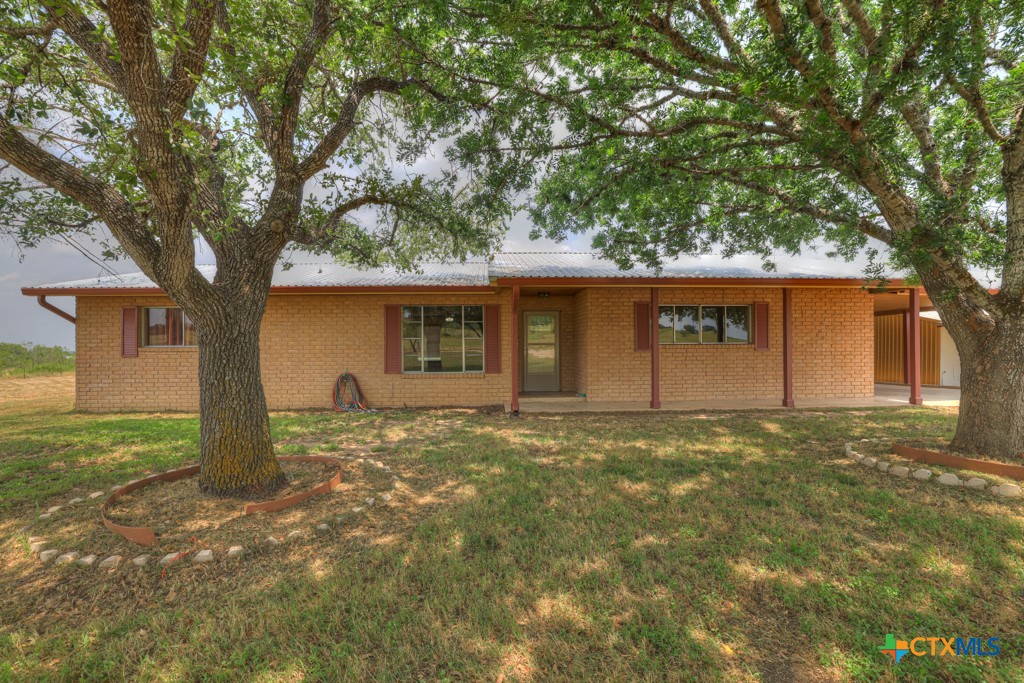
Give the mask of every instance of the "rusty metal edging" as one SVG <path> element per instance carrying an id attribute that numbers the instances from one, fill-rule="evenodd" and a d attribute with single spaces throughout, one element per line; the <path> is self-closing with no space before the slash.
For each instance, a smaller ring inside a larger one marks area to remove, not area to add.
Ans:
<path id="1" fill-rule="evenodd" d="M 893 451 L 897 454 L 922 463 L 951 466 L 960 469 L 1002 476 L 1024 481 L 1024 467 L 1010 464 L 962 457 L 929 450 L 894 444 Z"/>
<path id="2" fill-rule="evenodd" d="M 175 481 L 197 473 L 200 469 L 199 464 L 150 476 L 120 487 L 112 493 L 100 508 L 101 517 L 104 525 L 107 529 L 135 543 L 146 546 L 154 546 L 158 543 L 155 533 L 151 527 L 134 527 L 119 525 L 109 520 L 104 513 L 122 496 L 147 486 L 157 481 Z"/>
<path id="3" fill-rule="evenodd" d="M 158 481 L 175 481 L 198 473 L 200 469 L 199 464 L 146 477 L 121 487 L 112 493 L 100 508 L 101 519 L 108 530 L 119 535 L 132 542 L 146 546 L 154 546 L 158 544 L 158 539 L 152 527 L 134 527 L 116 524 L 106 517 L 105 513 L 121 497 Z M 276 460 L 284 462 L 318 462 L 337 465 L 340 469 L 331 479 L 312 488 L 283 498 L 257 503 L 246 504 L 242 514 L 247 515 L 261 511 L 273 512 L 282 510 L 295 505 L 313 496 L 329 492 L 340 485 L 342 477 L 341 467 L 343 463 L 339 459 L 327 456 L 279 456 Z"/>
<path id="4" fill-rule="evenodd" d="M 341 461 L 327 456 L 282 456 L 277 459 L 281 461 L 306 462 L 319 462 L 339 465 L 339 471 L 329 480 L 318 485 L 311 489 L 282 498 L 264 502 L 247 504 L 242 512 L 246 515 L 262 511 L 270 512 L 283 510 L 316 495 L 327 493 L 341 484 Z"/>

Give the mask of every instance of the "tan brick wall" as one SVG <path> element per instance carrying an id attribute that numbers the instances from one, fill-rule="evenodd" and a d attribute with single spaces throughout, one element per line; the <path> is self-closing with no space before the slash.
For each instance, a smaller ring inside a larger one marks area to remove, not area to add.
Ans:
<path id="1" fill-rule="evenodd" d="M 274 295 L 269 299 L 261 334 L 261 363 L 265 391 L 270 409 L 331 407 L 333 384 L 338 374 L 347 370 L 355 374 L 370 404 L 379 406 L 492 405 L 508 400 L 510 388 L 510 297 L 508 291 L 495 294 Z M 76 405 L 79 409 L 95 411 L 126 410 L 194 410 L 198 409 L 197 350 L 193 348 L 140 348 L 138 358 L 120 358 L 120 308 L 127 305 L 152 306 L 169 305 L 165 298 L 79 297 L 78 302 L 77 348 L 78 368 Z M 384 308 L 386 304 L 425 305 L 454 304 L 500 304 L 502 313 L 502 373 L 384 374 Z"/>
<path id="2" fill-rule="evenodd" d="M 588 352 L 589 328 L 588 304 L 591 290 L 583 289 L 573 296 L 574 303 L 575 337 L 574 341 L 576 357 L 576 384 L 575 389 L 577 393 L 588 394 L 589 360 Z"/>
<path id="3" fill-rule="evenodd" d="M 664 289 L 659 292 L 659 305 L 699 304 L 710 305 L 751 305 L 757 302 L 767 302 L 769 306 L 769 350 L 756 350 L 753 344 L 737 344 L 731 345 L 707 344 L 701 345 L 665 344 L 660 346 L 661 380 L 661 401 L 681 400 L 688 401 L 739 398 L 756 399 L 781 398 L 783 392 L 782 371 L 782 297 L 780 288 L 721 288 L 717 289 Z"/>
<path id="4" fill-rule="evenodd" d="M 123 306 L 170 306 L 170 301 L 163 297 L 78 297 L 76 305 L 76 407 L 81 410 L 100 411 L 137 410 L 196 410 L 198 406 L 198 353 L 196 348 L 140 348 L 137 358 L 121 358 L 121 312 Z"/>
<path id="5" fill-rule="evenodd" d="M 800 398 L 872 396 L 874 389 L 874 329 L 873 300 L 871 295 L 859 289 L 808 289 L 793 289 L 794 395 L 798 405 Z"/>
<path id="6" fill-rule="evenodd" d="M 751 345 L 660 345 L 660 389 L 662 401 L 693 401 L 738 398 L 781 400 L 783 392 L 782 369 L 782 290 L 778 288 L 667 288 L 659 290 L 659 304 L 769 304 L 769 350 L 757 350 Z M 794 398 L 839 397 L 864 397 L 873 395 L 873 306 L 871 296 L 861 290 L 848 288 L 794 288 Z M 645 401 L 650 399 L 650 352 L 634 350 L 634 301 L 650 301 L 649 288 L 586 289 L 586 297 L 578 300 L 579 357 L 587 359 L 586 391 L 588 400 L 614 400 Z"/>
<path id="7" fill-rule="evenodd" d="M 261 360 L 267 398 L 271 409 L 330 407 L 334 379 L 346 370 L 355 374 L 372 406 L 491 405 L 508 401 L 510 388 L 510 292 L 506 289 L 496 294 L 434 294 L 272 295 L 262 327 Z M 140 348 L 138 358 L 120 357 L 121 310 L 123 306 L 159 306 L 171 303 L 164 297 L 79 297 L 77 304 L 77 359 L 76 402 L 78 409 L 94 411 L 143 410 L 194 410 L 198 407 L 197 350 L 193 348 Z M 561 318 L 561 390 L 585 392 L 590 400 L 648 400 L 650 395 L 650 353 L 634 351 L 634 301 L 649 299 L 648 288 L 598 288 L 579 291 L 575 296 L 523 297 L 521 310 L 558 310 Z M 661 289 L 661 304 L 734 304 L 767 301 L 770 309 L 770 350 L 757 352 L 752 346 L 660 346 L 662 401 L 731 398 L 781 398 L 782 392 L 782 290 L 769 288 Z M 794 361 L 796 398 L 870 396 L 873 391 L 873 316 L 871 296 L 856 289 L 794 289 Z M 502 312 L 502 372 L 498 374 L 384 374 L 384 307 L 388 304 L 499 304 Z"/>
<path id="8" fill-rule="evenodd" d="M 588 290 L 586 298 L 586 320 L 587 400 L 650 400 L 650 353 L 634 351 L 634 301 L 649 300 L 649 288 L 596 288 Z"/>

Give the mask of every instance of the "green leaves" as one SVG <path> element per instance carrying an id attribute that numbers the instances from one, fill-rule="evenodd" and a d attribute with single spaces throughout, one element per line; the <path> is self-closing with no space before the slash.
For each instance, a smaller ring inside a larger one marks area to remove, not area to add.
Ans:
<path id="1" fill-rule="evenodd" d="M 597 247 L 616 260 L 652 263 L 679 253 L 702 253 L 717 244 L 727 254 L 747 251 L 769 258 L 774 251 L 796 252 L 807 243 L 824 237 L 848 258 L 867 249 L 866 234 L 892 243 L 897 266 L 911 262 L 910 251 L 928 250 L 956 258 L 965 267 L 998 267 L 1004 258 L 1004 197 L 1000 177 L 1001 147 L 986 137 L 977 112 L 957 91 L 953 77 L 976 88 L 997 129 L 1007 132 L 1024 97 L 1020 63 L 1024 51 L 1022 11 L 1011 3 L 821 2 L 821 13 L 812 15 L 812 3 L 743 1 L 629 5 L 583 2 L 521 2 L 487 7 L 494 40 L 509 39 L 524 50 L 524 70 L 509 75 L 497 104 L 521 118 L 520 128 L 555 126 L 556 140 L 523 138 L 522 158 L 547 157 L 551 162 L 533 167 L 537 193 L 531 211 L 540 233 L 557 239 L 598 228 Z M 486 157 L 483 144 L 471 151 Z"/>
<path id="2" fill-rule="evenodd" d="M 503 220 L 512 210 L 508 191 L 519 188 L 503 174 L 458 173 L 458 153 L 445 157 L 444 146 L 472 148 L 487 119 L 486 62 L 506 71 L 513 58 L 484 47 L 462 52 L 456 46 L 485 33 L 478 22 L 444 2 L 407 3 L 382 0 L 341 4 L 319 0 L 228 0 L 217 17 L 207 51 L 183 72 L 196 83 L 183 105 L 169 100 L 171 70 L 191 51 L 202 47 L 204 1 L 156 0 L 152 4 L 152 33 L 143 37 L 155 54 L 161 76 L 148 83 L 129 82 L 123 75 L 132 67 L 113 27 L 113 7 L 61 5 L 39 15 L 34 1 L 0 0 L 0 91 L 7 105 L 3 114 L 42 152 L 65 160 L 126 198 L 136 214 L 131 218 L 164 242 L 177 218 L 153 210 L 170 195 L 178 216 L 189 216 L 191 232 L 214 242 L 270 223 L 269 215 L 285 216 L 284 234 L 301 240 L 314 232 L 318 237 L 305 246 L 363 264 L 394 260 L 410 267 L 423 257 L 444 258 L 493 249 Z M 4 184 L 7 203 L 45 215 L 75 210 L 80 204 L 50 187 L 54 178 L 40 183 Z M 163 98 L 159 108 L 169 119 L 157 123 L 174 159 L 170 165 L 151 156 L 141 144 L 153 117 L 142 120 L 137 104 L 141 87 L 144 101 Z M 295 179 L 306 157 L 327 150 L 325 170 Z M 368 193 L 376 197 L 354 218 L 335 214 Z M 385 81 L 399 86 L 360 93 L 363 83 Z M 296 188 L 273 195 L 285 183 L 297 183 Z M 25 217 L 38 231 L 45 228 L 33 217 Z M 336 225 L 315 225 L 330 218 Z"/>

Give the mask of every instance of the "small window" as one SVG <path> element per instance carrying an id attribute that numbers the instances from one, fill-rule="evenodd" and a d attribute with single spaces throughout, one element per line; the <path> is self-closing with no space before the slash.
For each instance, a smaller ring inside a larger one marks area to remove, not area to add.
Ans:
<path id="1" fill-rule="evenodd" d="M 405 306 L 402 310 L 402 334 L 403 372 L 410 373 L 443 372 L 447 373 L 482 372 L 484 367 L 483 306 Z"/>
<path id="2" fill-rule="evenodd" d="M 751 343 L 751 315 L 750 306 L 691 305 L 659 306 L 658 326 L 659 344 L 717 344 L 728 343 L 747 344 Z"/>
<path id="3" fill-rule="evenodd" d="M 165 347 L 170 346 L 196 346 L 195 330 L 191 320 L 184 313 L 181 308 L 144 308 L 142 318 L 143 346 Z"/>

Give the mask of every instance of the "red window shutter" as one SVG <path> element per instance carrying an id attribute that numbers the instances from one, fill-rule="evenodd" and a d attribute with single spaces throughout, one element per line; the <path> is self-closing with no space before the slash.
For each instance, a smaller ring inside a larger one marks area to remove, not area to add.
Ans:
<path id="1" fill-rule="evenodd" d="M 651 308 L 649 302 L 635 302 L 635 351 L 647 351 L 651 350 Z"/>
<path id="2" fill-rule="evenodd" d="M 501 332 L 500 309 L 499 305 L 485 305 L 484 310 L 483 326 L 484 342 L 484 371 L 488 374 L 497 374 L 501 372 Z"/>
<path id="3" fill-rule="evenodd" d="M 122 346 L 121 353 L 122 357 L 137 357 L 138 353 L 138 335 L 139 331 L 138 320 L 138 307 L 123 307 L 122 312 Z"/>
<path id="4" fill-rule="evenodd" d="M 755 302 L 754 307 L 755 350 L 769 350 L 769 306 L 767 302 Z"/>
<path id="5" fill-rule="evenodd" d="M 400 374 L 402 370 L 402 310 L 400 305 L 386 305 L 385 310 L 385 374 Z"/>

